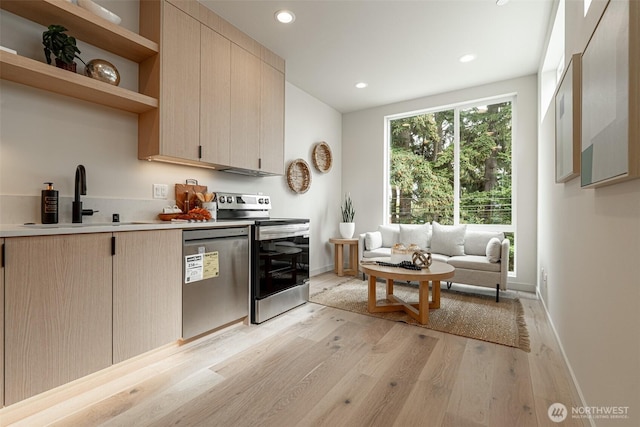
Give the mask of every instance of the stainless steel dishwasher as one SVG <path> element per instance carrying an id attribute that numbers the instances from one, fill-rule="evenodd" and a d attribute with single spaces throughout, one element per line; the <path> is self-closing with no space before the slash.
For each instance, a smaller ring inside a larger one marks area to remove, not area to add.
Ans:
<path id="1" fill-rule="evenodd" d="M 182 335 L 185 340 L 248 316 L 249 308 L 250 265 L 249 226 L 240 228 L 216 228 L 183 230 L 183 314 Z"/>

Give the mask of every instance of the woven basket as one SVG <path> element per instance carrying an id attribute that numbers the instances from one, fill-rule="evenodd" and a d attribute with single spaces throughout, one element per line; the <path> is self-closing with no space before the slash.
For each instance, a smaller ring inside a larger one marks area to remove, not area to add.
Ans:
<path id="1" fill-rule="evenodd" d="M 290 189 L 296 193 L 300 194 L 305 193 L 309 189 L 311 181 L 311 175 L 308 163 L 304 160 L 299 158 L 300 159 L 293 160 L 288 166 L 286 174 L 287 183 Z"/>

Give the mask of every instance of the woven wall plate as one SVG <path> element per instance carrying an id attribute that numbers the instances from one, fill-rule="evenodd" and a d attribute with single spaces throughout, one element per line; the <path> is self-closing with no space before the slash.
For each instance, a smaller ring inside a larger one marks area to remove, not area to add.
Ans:
<path id="1" fill-rule="evenodd" d="M 329 146 L 326 142 L 319 142 L 314 146 L 312 156 L 313 163 L 315 168 L 319 171 L 323 173 L 327 172 L 331 169 L 332 165 L 332 154 L 331 150 Z"/>
<path id="2" fill-rule="evenodd" d="M 311 174 L 309 165 L 304 159 L 296 159 L 290 163 L 287 169 L 286 177 L 289 188 L 293 191 L 299 194 L 305 193 L 309 189 L 311 181 Z"/>

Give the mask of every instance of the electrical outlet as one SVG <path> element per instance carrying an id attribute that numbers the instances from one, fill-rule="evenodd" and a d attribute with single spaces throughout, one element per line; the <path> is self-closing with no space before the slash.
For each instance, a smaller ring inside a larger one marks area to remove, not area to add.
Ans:
<path id="1" fill-rule="evenodd" d="M 168 197 L 168 185 L 164 184 L 153 184 L 153 198 L 156 199 L 167 199 Z"/>

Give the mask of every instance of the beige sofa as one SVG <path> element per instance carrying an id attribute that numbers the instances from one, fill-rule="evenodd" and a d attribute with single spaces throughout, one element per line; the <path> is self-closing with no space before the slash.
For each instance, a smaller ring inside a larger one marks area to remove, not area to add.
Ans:
<path id="1" fill-rule="evenodd" d="M 496 289 L 496 301 L 499 301 L 499 291 L 507 289 L 510 241 L 501 232 L 468 230 L 466 225 L 450 226 L 442 225 L 436 222 L 432 224 L 412 225 L 399 224 L 380 225 L 376 231 L 359 234 L 359 262 L 364 259 L 373 260 L 390 261 L 391 249 L 394 244 L 400 243 L 408 247 L 411 243 L 431 252 L 433 260 L 445 262 L 455 267 L 455 275 L 447 285 L 450 289 L 452 282 L 492 288 Z"/>

